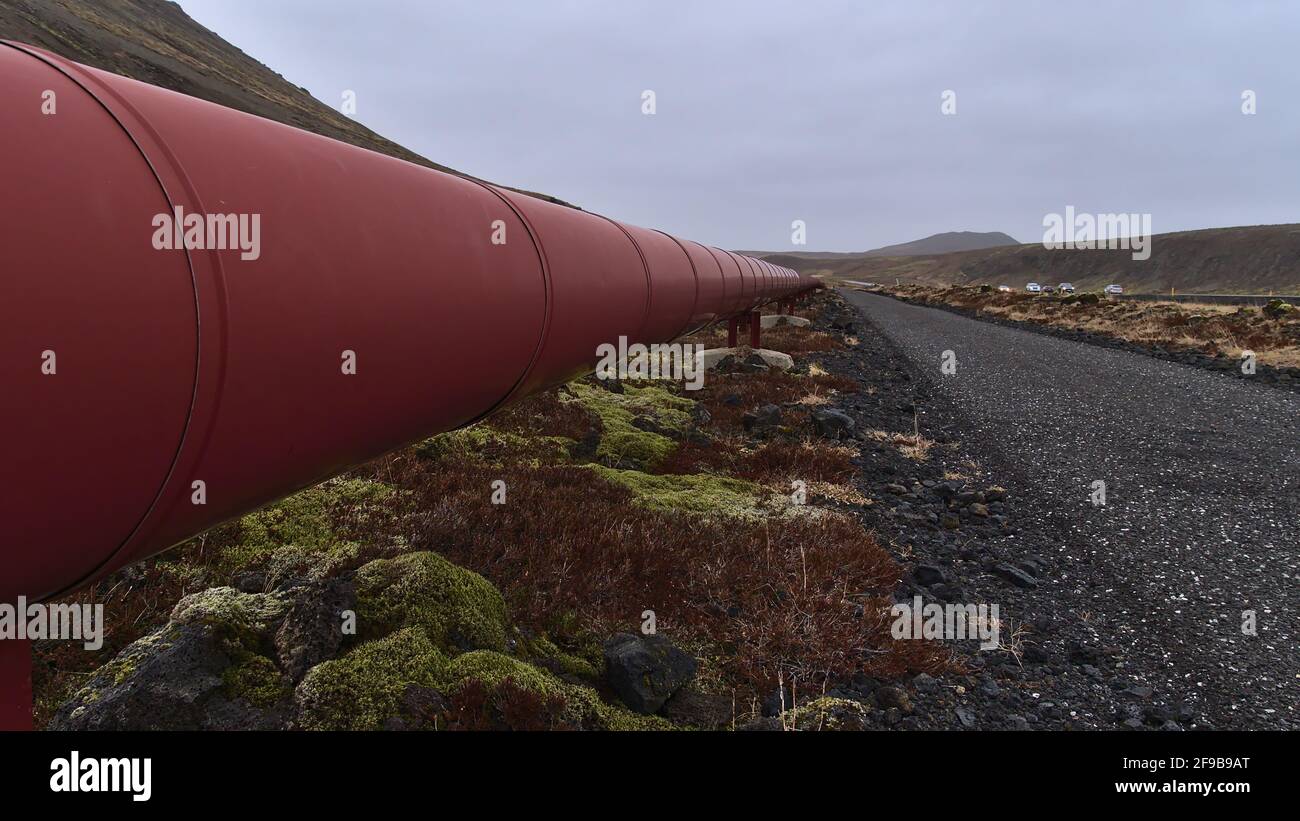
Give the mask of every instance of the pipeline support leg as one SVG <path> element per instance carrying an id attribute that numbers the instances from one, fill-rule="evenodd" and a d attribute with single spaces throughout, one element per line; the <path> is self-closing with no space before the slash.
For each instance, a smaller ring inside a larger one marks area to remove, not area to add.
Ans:
<path id="1" fill-rule="evenodd" d="M 32 650 L 30 641 L 25 639 L 0 639 L 0 731 L 33 730 Z"/>
<path id="2" fill-rule="evenodd" d="M 750 347 L 754 349 L 760 348 L 761 313 L 757 311 L 752 311 L 749 316 L 750 328 Z"/>
<path id="3" fill-rule="evenodd" d="M 738 318 L 734 317 L 729 319 L 728 328 L 728 348 L 734 348 L 737 344 L 738 328 L 739 322 Z"/>

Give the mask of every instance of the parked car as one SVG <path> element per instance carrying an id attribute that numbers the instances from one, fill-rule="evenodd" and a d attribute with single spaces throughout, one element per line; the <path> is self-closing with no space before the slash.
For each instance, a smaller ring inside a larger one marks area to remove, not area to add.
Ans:
<path id="1" fill-rule="evenodd" d="M 1071 294 L 1075 293 L 1075 289 L 1073 285 L 1067 282 L 1063 282 L 1058 286 L 1060 293 L 1066 293 Z"/>
<path id="2" fill-rule="evenodd" d="M 1054 286 L 1048 285 L 1042 285 L 1040 291 L 1044 294 L 1050 294 L 1055 293 L 1056 289 Z"/>
<path id="3" fill-rule="evenodd" d="M 1123 294 L 1124 292 L 1123 287 L 1117 284 L 1110 284 L 1104 287 L 1104 293 L 1109 294 Z"/>
<path id="4" fill-rule="evenodd" d="M 1012 292 L 1012 288 L 1009 286 L 1003 285 L 999 285 L 997 289 L 1000 292 Z"/>
<path id="5" fill-rule="evenodd" d="M 1026 286 L 1025 290 L 1030 293 L 1040 293 L 1042 289 L 1040 285 L 1034 282 L 1029 282 Z"/>

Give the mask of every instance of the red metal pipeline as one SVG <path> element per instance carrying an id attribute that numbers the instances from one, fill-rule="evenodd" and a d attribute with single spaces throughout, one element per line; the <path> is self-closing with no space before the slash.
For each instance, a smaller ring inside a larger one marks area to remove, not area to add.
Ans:
<path id="1" fill-rule="evenodd" d="M 54 597 L 405 443 L 480 420 L 507 402 L 592 371 L 602 342 L 662 342 L 818 286 L 786 268 L 415 165 L 76 63 L 23 44 L 0 44 L 0 127 L 6 197 L 0 232 L 8 262 L 0 306 L 0 428 L 6 435 L 6 483 L 0 498 L 0 601 Z M 167 219 L 188 227 L 186 215 L 200 219 L 194 242 L 158 249 L 175 237 Z M 210 247 L 228 235 L 236 247 Z M 237 228 L 210 215 L 233 215 Z"/>

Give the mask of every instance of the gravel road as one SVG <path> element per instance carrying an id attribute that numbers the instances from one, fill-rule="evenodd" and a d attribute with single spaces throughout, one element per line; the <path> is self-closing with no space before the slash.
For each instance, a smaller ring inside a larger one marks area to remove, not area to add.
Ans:
<path id="1" fill-rule="evenodd" d="M 1051 558 L 1051 576 L 1031 595 L 1073 615 L 1097 642 L 1116 647 L 1127 683 L 1196 709 L 1199 727 L 1300 729 L 1300 396 L 1149 357 L 1024 332 L 848 289 L 841 295 L 889 338 L 946 403 L 965 452 L 979 457 L 1018 501 L 1019 549 Z M 940 366 L 945 350 L 956 356 L 956 374 L 944 375 Z M 1105 482 L 1105 505 L 1092 504 L 1096 481 Z M 1254 611 L 1255 635 L 1245 633 L 1246 611 Z"/>

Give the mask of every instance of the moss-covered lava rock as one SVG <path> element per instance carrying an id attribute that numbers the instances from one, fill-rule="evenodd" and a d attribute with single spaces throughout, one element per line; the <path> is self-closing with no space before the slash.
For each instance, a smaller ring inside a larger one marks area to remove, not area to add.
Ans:
<path id="1" fill-rule="evenodd" d="M 448 689 L 454 694 L 464 694 L 468 691 L 486 695 L 487 707 L 498 715 L 500 721 L 508 726 L 511 719 L 509 701 L 519 702 L 524 695 L 532 696 L 527 705 L 533 711 L 539 704 L 546 714 L 554 718 L 556 729 L 607 730 L 633 730 L 672 729 L 672 725 L 659 717 L 637 715 L 621 707 L 605 703 L 593 688 L 563 682 L 549 672 L 507 655 L 491 651 L 474 651 L 455 658 L 448 667 Z"/>
<path id="2" fill-rule="evenodd" d="M 186 596 L 179 601 L 171 613 L 171 622 L 178 624 L 202 624 L 217 627 L 231 638 L 256 647 L 268 631 L 290 608 L 290 600 L 282 594 L 254 594 L 244 593 L 230 587 L 215 587 Z"/>
<path id="3" fill-rule="evenodd" d="M 290 713 L 292 685 L 276 664 L 271 636 L 290 605 L 281 595 L 245 594 L 228 587 L 208 589 L 183 598 L 174 608 L 171 620 L 161 629 L 132 643 L 91 677 L 57 712 L 49 728 L 77 730 L 94 729 L 145 730 L 168 729 L 273 729 L 285 727 Z"/>
<path id="4" fill-rule="evenodd" d="M 677 440 L 683 437 L 692 425 L 691 411 L 695 402 L 675 395 L 661 386 L 652 385 L 641 387 L 625 385 L 622 393 L 616 393 L 584 382 L 574 382 L 568 386 L 572 396 L 600 419 L 602 427 L 601 439 L 595 454 L 597 460 L 609 466 L 640 469 L 653 467 L 668 457 L 678 446 Z"/>
<path id="5" fill-rule="evenodd" d="M 422 629 L 412 627 L 398 631 L 387 637 L 360 645 L 341 658 L 324 662 L 311 669 L 298 686 L 295 695 L 299 709 L 297 724 L 302 729 L 331 730 L 380 730 L 389 718 L 399 715 L 402 697 L 410 685 L 437 688 L 446 685 L 448 660 Z"/>
<path id="6" fill-rule="evenodd" d="M 391 559 L 375 560 L 359 568 L 354 579 L 358 608 L 359 632 L 364 637 L 382 636 L 404 627 L 418 627 L 439 648 L 454 650 L 485 649 L 504 650 L 506 645 L 506 605 L 500 593 L 482 576 L 453 564 L 435 552 L 414 552 Z"/>

